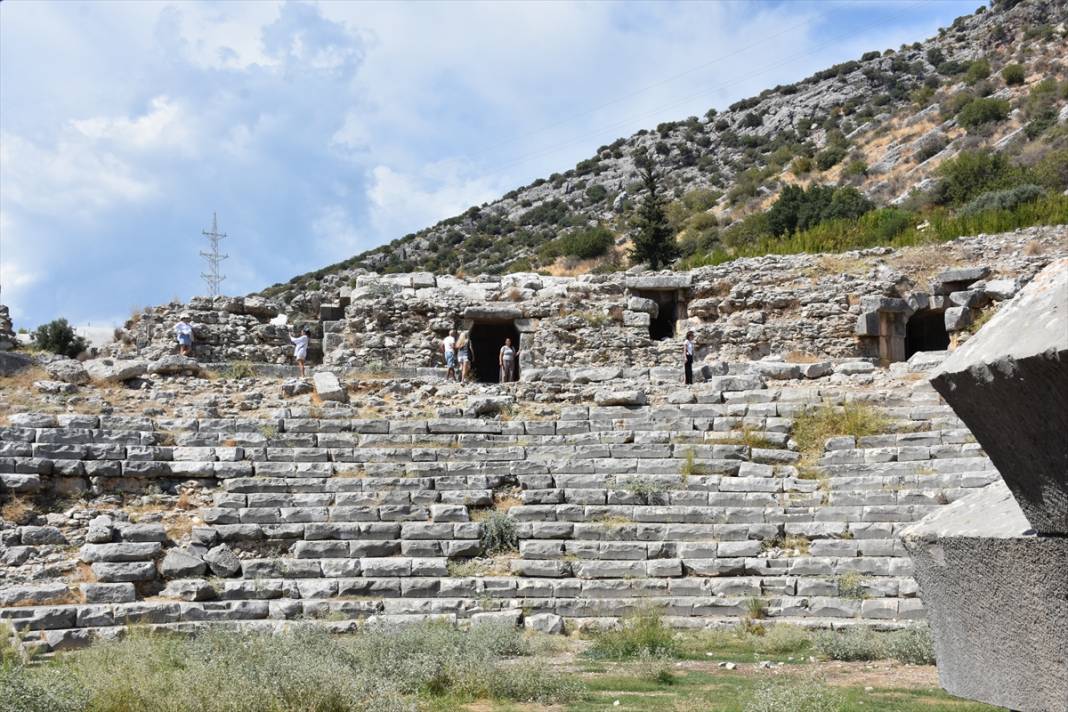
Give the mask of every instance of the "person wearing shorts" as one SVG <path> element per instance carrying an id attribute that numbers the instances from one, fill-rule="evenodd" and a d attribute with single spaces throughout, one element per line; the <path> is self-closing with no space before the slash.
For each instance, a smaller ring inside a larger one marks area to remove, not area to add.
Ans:
<path id="1" fill-rule="evenodd" d="M 188 315 L 183 315 L 175 327 L 175 332 L 181 356 L 190 356 L 193 348 L 193 331 Z"/>
<path id="2" fill-rule="evenodd" d="M 310 340 L 310 330 L 305 326 L 301 331 L 300 336 L 291 336 L 290 340 L 294 347 L 294 358 L 298 364 L 301 378 L 305 378 L 305 363 L 307 356 L 308 347 Z"/>
<path id="3" fill-rule="evenodd" d="M 455 349 L 459 366 L 459 374 L 460 382 L 464 383 L 468 381 L 470 377 L 470 348 L 469 333 L 465 331 L 461 333 L 456 342 Z"/>
<path id="4" fill-rule="evenodd" d="M 446 380 L 456 380 L 456 367 L 457 363 L 456 356 L 456 337 L 457 333 L 455 330 L 451 330 L 442 343 L 442 351 L 447 369 Z"/>

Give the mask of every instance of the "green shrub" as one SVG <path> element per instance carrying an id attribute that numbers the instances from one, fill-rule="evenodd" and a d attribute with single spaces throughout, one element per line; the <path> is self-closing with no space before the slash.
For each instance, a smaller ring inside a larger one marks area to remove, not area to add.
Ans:
<path id="1" fill-rule="evenodd" d="M 790 166 L 790 171 L 795 175 L 800 176 L 809 173 L 813 168 L 814 163 L 810 157 L 803 155 L 795 157 Z"/>
<path id="2" fill-rule="evenodd" d="M 853 187 L 834 188 L 830 186 L 814 185 L 806 189 L 797 186 L 789 185 L 783 189 L 775 203 L 767 212 L 768 231 L 773 235 L 781 235 L 807 229 L 827 220 L 847 218 L 856 218 L 872 209 L 874 205 Z"/>
<path id="3" fill-rule="evenodd" d="M 849 162 L 843 170 L 842 175 L 848 177 L 862 177 L 867 175 L 868 167 L 867 163 L 865 161 L 857 159 Z"/>
<path id="4" fill-rule="evenodd" d="M 921 665 L 929 665 L 935 662 L 931 632 L 927 626 L 920 626 L 886 633 L 878 633 L 866 627 L 854 627 L 839 631 L 820 631 L 814 635 L 814 648 L 818 655 L 827 659 L 845 661 L 868 661 L 884 659 L 895 659 L 905 663 Z"/>
<path id="5" fill-rule="evenodd" d="M 903 663 L 918 665 L 935 665 L 933 638 L 929 626 L 923 625 L 887 633 L 884 640 L 887 657 L 895 659 Z"/>
<path id="6" fill-rule="evenodd" d="M 1002 99 L 986 98 L 976 98 L 963 107 L 957 115 L 957 119 L 961 126 L 969 130 L 974 130 L 984 125 L 1004 120 L 1008 115 L 1010 107 L 1008 101 Z"/>
<path id="7" fill-rule="evenodd" d="M 680 651 L 679 642 L 674 632 L 664 626 L 659 615 L 647 609 L 625 618 L 619 628 L 597 633 L 587 653 L 590 658 L 610 660 L 630 660 L 642 656 L 658 658 L 677 657 Z"/>
<path id="8" fill-rule="evenodd" d="M 977 214 L 989 210 L 1012 210 L 1022 204 L 1035 201 L 1045 193 L 1041 187 L 1030 184 L 1024 184 L 1011 188 L 986 192 L 974 198 L 961 209 L 960 214 L 965 216 Z"/>
<path id="9" fill-rule="evenodd" d="M 1004 67 L 1001 72 L 1002 77 L 1007 85 L 1014 86 L 1023 84 L 1025 80 L 1025 70 L 1023 66 L 1019 64 L 1009 64 Z"/>
<path id="10" fill-rule="evenodd" d="M 989 63 L 985 58 L 981 58 L 970 63 L 965 74 L 965 81 L 969 84 L 973 84 L 990 76 L 991 70 Z"/>
<path id="11" fill-rule="evenodd" d="M 252 378 L 256 376 L 256 371 L 254 366 L 250 361 L 244 360 L 231 362 L 222 373 L 224 378 L 234 380 L 244 378 Z"/>
<path id="12" fill-rule="evenodd" d="M 964 151 L 955 157 L 942 163 L 938 169 L 939 180 L 934 192 L 935 201 L 942 204 L 960 204 L 983 192 L 996 188 L 1005 187 L 1012 177 L 1012 170 L 1003 154 L 984 151 Z"/>
<path id="13" fill-rule="evenodd" d="M 798 679 L 792 677 L 787 679 L 772 679 L 761 683 L 744 707 L 744 712 L 841 712 L 843 708 L 843 700 L 840 693 L 817 678 Z"/>
<path id="14" fill-rule="evenodd" d="M 1068 148 L 1063 148 L 1046 152 L 1040 160 L 1031 167 L 1029 173 L 1036 183 L 1054 191 L 1063 192 L 1068 188 Z"/>
<path id="15" fill-rule="evenodd" d="M 518 529 L 515 521 L 504 512 L 493 511 L 482 523 L 480 537 L 484 553 L 490 555 L 499 553 L 512 552 L 518 550 Z"/>
<path id="16" fill-rule="evenodd" d="M 577 231 L 559 238 L 561 251 L 563 255 L 576 257 L 580 259 L 591 259 L 603 255 L 614 245 L 615 237 L 613 233 L 603 226 L 598 226 Z"/>
<path id="17" fill-rule="evenodd" d="M 816 165 L 819 170 L 825 171 L 831 168 L 845 158 L 847 152 L 845 148 L 841 146 L 833 145 L 826 148 L 816 155 Z"/>
<path id="18" fill-rule="evenodd" d="M 585 194 L 590 203 L 598 203 L 602 201 L 607 197 L 608 191 L 602 184 L 595 184 L 590 186 L 586 189 Z"/>
<path id="19" fill-rule="evenodd" d="M 87 349 L 90 344 L 82 337 L 77 335 L 66 319 L 60 318 L 38 327 L 34 333 L 34 341 L 37 347 L 53 353 L 74 358 Z"/>

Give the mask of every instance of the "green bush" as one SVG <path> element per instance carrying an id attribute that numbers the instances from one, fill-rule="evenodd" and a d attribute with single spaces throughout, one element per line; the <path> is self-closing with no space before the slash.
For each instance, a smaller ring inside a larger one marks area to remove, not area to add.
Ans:
<path id="1" fill-rule="evenodd" d="M 66 319 L 60 318 L 38 327 L 34 333 L 34 342 L 40 348 L 58 354 L 74 358 L 87 349 L 89 345 L 85 339 L 77 335 Z"/>
<path id="2" fill-rule="evenodd" d="M 961 215 L 973 215 L 990 210 L 1012 210 L 1022 204 L 1035 201 L 1045 193 L 1041 187 L 1030 184 L 1024 184 L 1011 188 L 986 192 L 974 198 L 963 207 L 960 212 Z"/>
<path id="3" fill-rule="evenodd" d="M 663 625 L 659 614 L 651 611 L 640 611 L 633 615 L 625 618 L 619 628 L 605 631 L 596 634 L 586 655 L 595 659 L 614 660 L 631 660 L 639 657 L 664 658 L 677 657 L 680 651 L 679 641 L 673 631 Z"/>
<path id="4" fill-rule="evenodd" d="M 814 185 L 806 189 L 797 186 L 789 185 L 784 187 L 779 197 L 767 213 L 767 226 L 770 234 L 778 236 L 810 228 L 826 220 L 856 218 L 872 209 L 874 205 L 855 188 L 847 187 L 835 188 L 823 185 Z"/>
<path id="5" fill-rule="evenodd" d="M 817 678 L 797 679 L 792 677 L 788 679 L 773 679 L 762 682 L 744 708 L 744 712 L 840 712 L 843 708 L 843 700 L 840 693 Z"/>
<path id="6" fill-rule="evenodd" d="M 960 204 L 983 192 L 994 188 L 1003 187 L 1011 180 L 1013 171 L 1004 155 L 985 151 L 964 151 L 952 159 L 945 161 L 938 168 L 939 181 L 934 192 L 935 202 L 942 204 Z"/>
<path id="7" fill-rule="evenodd" d="M 957 119 L 960 125 L 969 130 L 974 130 L 986 124 L 1001 121 L 1007 118 L 1010 107 L 1008 101 L 986 97 L 974 99 L 964 106 L 957 115 Z"/>
<path id="8" fill-rule="evenodd" d="M 566 256 L 572 256 L 582 259 L 591 259 L 605 254 L 614 243 L 615 235 L 605 227 L 598 226 L 571 233 L 559 238 L 561 251 Z"/>
<path id="9" fill-rule="evenodd" d="M 607 189 L 601 184 L 595 184 L 588 187 L 585 192 L 586 196 L 591 203 L 598 203 L 604 200 L 608 193 Z"/>
<path id="10" fill-rule="evenodd" d="M 493 511 L 482 523 L 480 537 L 482 547 L 485 554 L 490 555 L 499 553 L 512 552 L 518 550 L 518 529 L 515 521 L 504 512 Z"/>
<path id="11" fill-rule="evenodd" d="M 970 63 L 965 74 L 965 81 L 969 84 L 973 84 L 990 76 L 991 70 L 989 63 L 985 58 L 981 58 Z"/>
<path id="12" fill-rule="evenodd" d="M 827 659 L 843 661 L 868 661 L 886 659 L 895 659 L 901 662 L 920 665 L 933 665 L 935 661 L 931 631 L 926 625 L 885 633 L 878 633 L 866 627 L 849 628 L 842 631 L 820 631 L 814 635 L 814 648 L 818 655 Z"/>
<path id="13" fill-rule="evenodd" d="M 1009 64 L 1004 67 L 1001 72 L 1002 77 L 1008 86 L 1023 85 L 1025 79 L 1025 70 L 1023 66 L 1019 64 Z"/>
<path id="14" fill-rule="evenodd" d="M 825 171 L 831 168 L 845 158 L 847 152 L 845 147 L 833 145 L 826 148 L 816 155 L 816 165 L 819 170 Z"/>

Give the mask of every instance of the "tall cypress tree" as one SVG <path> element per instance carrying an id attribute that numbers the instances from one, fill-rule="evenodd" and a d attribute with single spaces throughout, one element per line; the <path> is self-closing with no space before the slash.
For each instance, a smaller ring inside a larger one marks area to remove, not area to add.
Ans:
<path id="1" fill-rule="evenodd" d="M 660 192 L 659 175 L 652 160 L 647 153 L 635 153 L 634 158 L 645 193 L 632 223 L 637 230 L 629 256 L 633 263 L 646 263 L 653 271 L 668 266 L 681 255 L 664 208 L 664 200 Z"/>

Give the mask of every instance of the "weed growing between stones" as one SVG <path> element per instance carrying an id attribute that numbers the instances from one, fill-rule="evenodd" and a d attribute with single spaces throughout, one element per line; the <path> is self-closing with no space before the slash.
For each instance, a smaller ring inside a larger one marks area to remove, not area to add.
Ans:
<path id="1" fill-rule="evenodd" d="M 510 517 L 504 512 L 492 511 L 482 520 L 480 537 L 484 554 L 489 555 L 518 551 L 518 531 L 515 520 Z"/>
<path id="2" fill-rule="evenodd" d="M 819 457 L 828 438 L 836 436 L 847 436 L 862 437 L 886 432 L 890 424 L 887 418 L 870 405 L 858 402 L 850 402 L 839 407 L 828 405 L 806 410 L 797 416 L 794 423 L 792 434 L 802 454 L 802 466 L 811 466 Z"/>
<path id="3" fill-rule="evenodd" d="M 253 378 L 257 375 L 255 369 L 252 363 L 248 361 L 235 361 L 230 363 L 228 367 L 222 372 L 221 376 L 228 380 L 235 380 L 243 378 Z"/>
<path id="4" fill-rule="evenodd" d="M 512 627 L 485 625 L 465 633 L 445 624 L 424 624 L 399 628 L 373 628 L 344 639 L 303 627 L 281 634 L 206 632 L 190 637 L 156 634 L 134 634 L 123 640 L 101 644 L 34 668 L 15 662 L 0 667 L 0 708 L 34 712 L 147 712 L 165 709 L 174 712 L 280 712 L 294 710 L 321 712 L 414 712 L 423 700 L 455 707 L 480 698 L 555 705 L 576 698 L 580 690 L 579 682 L 552 674 L 535 665 L 503 665 L 503 658 L 531 653 L 521 633 Z"/>

